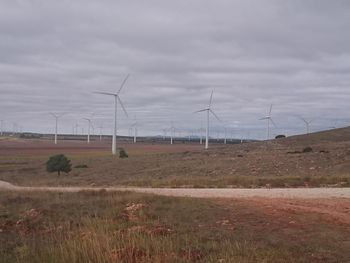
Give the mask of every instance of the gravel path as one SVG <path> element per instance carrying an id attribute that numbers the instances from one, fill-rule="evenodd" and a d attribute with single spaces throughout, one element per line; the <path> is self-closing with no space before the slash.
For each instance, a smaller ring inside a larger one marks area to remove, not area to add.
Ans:
<path id="1" fill-rule="evenodd" d="M 298 188 L 250 189 L 225 189 L 219 188 L 215 189 L 211 188 L 210 189 L 202 188 L 204 189 L 174 188 L 149 188 L 127 187 L 26 187 L 16 186 L 0 180 L 0 190 L 23 191 L 42 191 L 65 192 L 77 192 L 85 190 L 91 190 L 98 191 L 104 189 L 108 191 L 132 191 L 142 193 L 148 193 L 167 196 L 191 197 L 204 198 L 241 198 L 256 197 L 279 198 L 300 198 L 304 199 L 327 198 L 350 198 L 350 188 Z"/>

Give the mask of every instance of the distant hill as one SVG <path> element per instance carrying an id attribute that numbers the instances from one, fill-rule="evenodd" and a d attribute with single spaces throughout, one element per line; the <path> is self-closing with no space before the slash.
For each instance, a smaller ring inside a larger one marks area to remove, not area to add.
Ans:
<path id="1" fill-rule="evenodd" d="M 337 142 L 350 141 L 350 126 L 348 127 L 347 127 L 335 129 L 324 131 L 307 134 L 292 136 L 289 137 L 284 139 L 277 139 L 278 141 L 291 143 L 298 144 L 314 144 L 330 142 Z"/>

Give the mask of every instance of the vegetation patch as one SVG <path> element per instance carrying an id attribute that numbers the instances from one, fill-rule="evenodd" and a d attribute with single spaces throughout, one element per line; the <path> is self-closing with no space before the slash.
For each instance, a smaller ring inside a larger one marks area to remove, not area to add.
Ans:
<path id="1" fill-rule="evenodd" d="M 128 158 L 128 155 L 126 151 L 124 150 L 126 149 L 121 148 L 119 151 L 119 158 Z"/>
<path id="2" fill-rule="evenodd" d="M 51 156 L 47 162 L 46 163 L 46 168 L 47 172 L 51 173 L 53 172 L 57 172 L 58 176 L 59 176 L 61 172 L 68 173 L 71 171 L 71 162 L 66 156 L 62 154 L 58 154 L 58 155 Z"/>
<path id="3" fill-rule="evenodd" d="M 315 262 L 314 257 L 322 258 L 324 263 L 336 259 L 343 263 L 350 254 L 344 241 L 349 235 L 345 227 L 327 225 L 317 217 L 317 224 L 312 223 L 312 217 L 308 214 L 303 215 L 294 212 L 287 216 L 270 217 L 263 208 L 238 200 L 231 202 L 202 200 L 186 198 L 173 198 L 124 192 L 114 193 L 85 191 L 78 193 L 28 193 L 0 192 L 0 200 L 2 204 L 0 220 L 0 254 L 1 262 L 121 262 Z M 300 239 L 300 230 L 303 234 Z"/>

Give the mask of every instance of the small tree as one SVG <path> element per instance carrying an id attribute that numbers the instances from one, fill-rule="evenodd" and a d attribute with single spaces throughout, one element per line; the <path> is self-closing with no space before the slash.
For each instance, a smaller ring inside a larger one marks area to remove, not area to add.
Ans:
<path id="1" fill-rule="evenodd" d="M 46 170 L 51 173 L 53 172 L 57 172 L 59 177 L 61 172 L 69 173 L 71 170 L 71 162 L 66 156 L 62 154 L 58 154 L 58 155 L 51 156 L 49 159 L 46 163 Z"/>

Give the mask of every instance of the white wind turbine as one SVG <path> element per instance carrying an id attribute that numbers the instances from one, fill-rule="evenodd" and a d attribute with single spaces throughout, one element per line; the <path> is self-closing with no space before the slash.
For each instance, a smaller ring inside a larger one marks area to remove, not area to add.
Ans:
<path id="1" fill-rule="evenodd" d="M 99 140 L 102 141 L 102 134 L 103 124 L 102 124 L 98 127 L 99 129 Z"/>
<path id="2" fill-rule="evenodd" d="M 114 96 L 114 107 L 115 105 L 114 114 L 114 125 L 113 129 L 112 146 L 112 154 L 115 155 L 117 151 L 116 143 L 117 129 L 117 108 L 118 102 L 119 102 L 126 116 L 128 117 L 128 115 L 124 106 L 119 96 L 119 94 L 121 91 L 126 82 L 130 75 L 128 74 L 124 80 L 123 81 L 119 89 L 116 93 L 100 92 L 96 92 L 94 93 L 100 94 L 112 96 Z"/>
<path id="3" fill-rule="evenodd" d="M 206 130 L 206 134 L 205 149 L 208 149 L 209 143 L 209 116 L 211 112 L 217 120 L 221 121 L 218 117 L 213 111 L 211 108 L 213 92 L 212 90 L 209 102 L 208 108 L 203 109 L 195 112 L 195 113 L 202 112 L 206 111 L 207 113 L 207 121 Z"/>
<path id="4" fill-rule="evenodd" d="M 138 123 L 136 119 L 136 117 L 134 118 L 135 120 L 135 122 L 131 125 L 133 129 L 134 133 L 133 143 L 136 143 L 137 141 L 137 136 L 138 128 L 137 130 Z"/>
<path id="5" fill-rule="evenodd" d="M 267 120 L 267 141 L 270 137 L 270 121 L 276 128 L 276 125 L 272 119 L 271 114 L 272 110 L 272 106 L 273 106 L 271 103 L 268 115 L 264 117 L 259 119 L 260 120 Z"/>
<path id="6" fill-rule="evenodd" d="M 162 129 L 163 133 L 163 140 L 165 140 L 167 136 L 167 129 L 165 128 L 166 129 Z"/>
<path id="7" fill-rule="evenodd" d="M 173 142 L 173 138 L 175 135 L 175 128 L 173 124 L 173 122 L 171 122 L 171 126 L 169 130 L 170 130 L 170 143 L 172 146 Z"/>
<path id="8" fill-rule="evenodd" d="M 309 134 L 310 130 L 310 124 L 311 124 L 313 120 L 308 120 L 302 117 L 299 118 L 305 123 L 306 129 L 307 134 Z"/>
<path id="9" fill-rule="evenodd" d="M 200 144 L 203 144 L 203 133 L 202 135 L 203 131 L 203 123 L 201 120 L 201 127 L 199 131 L 200 133 Z"/>
<path id="10" fill-rule="evenodd" d="M 51 112 L 50 111 L 50 115 L 52 115 L 55 119 L 55 130 L 54 143 L 57 144 L 57 140 L 58 126 L 58 119 L 64 115 L 64 113 L 60 114 L 55 114 Z"/>
<path id="11" fill-rule="evenodd" d="M 92 126 L 92 119 L 88 118 L 82 118 L 87 121 L 88 121 L 88 131 L 87 142 L 89 145 L 90 141 L 90 130 Z"/>
<path id="12" fill-rule="evenodd" d="M 225 125 L 224 130 L 224 144 L 227 144 L 227 128 Z"/>

